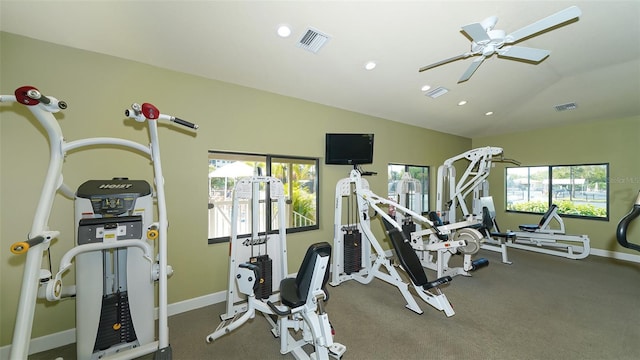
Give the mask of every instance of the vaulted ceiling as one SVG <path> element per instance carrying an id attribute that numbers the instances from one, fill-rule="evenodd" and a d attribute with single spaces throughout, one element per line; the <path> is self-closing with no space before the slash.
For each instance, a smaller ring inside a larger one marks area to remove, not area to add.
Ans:
<path id="1" fill-rule="evenodd" d="M 0 4 L 0 30 L 50 42 L 142 62 L 160 67 L 245 86 L 443 132 L 472 138 L 595 120 L 640 116 L 640 1 L 427 1 L 83 1 L 23 1 L 3 0 Z M 464 25 L 481 22 L 492 15 L 498 18 L 495 28 L 510 33 L 571 6 L 577 6 L 581 12 L 580 17 L 520 41 L 514 45 L 550 50 L 550 55 L 538 63 L 499 57 L 495 54 L 487 58 L 468 81 L 457 81 L 479 55 L 458 60 L 421 72 L 420 67 L 470 51 L 472 37 L 461 29 Z M 298 45 L 301 39 L 310 30 L 327 39 L 315 53 Z M 434 89 L 442 87 L 449 91 L 436 98 L 426 97 L 425 84 Z M 286 38 L 279 37 L 275 31 L 280 24 L 290 25 L 293 34 Z M 575 104 L 571 110 L 557 111 L 556 105 Z M 363 69 L 367 61 L 376 61 L 374 70 Z"/>

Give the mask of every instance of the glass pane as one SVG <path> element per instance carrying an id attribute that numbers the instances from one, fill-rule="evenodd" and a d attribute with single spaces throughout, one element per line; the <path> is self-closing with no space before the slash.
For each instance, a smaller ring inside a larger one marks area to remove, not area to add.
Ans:
<path id="1" fill-rule="evenodd" d="M 397 201 L 395 198 L 396 196 L 396 186 L 398 182 L 402 177 L 405 172 L 405 165 L 389 164 L 388 167 L 388 198 L 392 200 Z"/>
<path id="2" fill-rule="evenodd" d="M 273 158 L 271 162 L 271 175 L 283 181 L 286 203 L 285 207 L 287 228 L 303 228 L 317 225 L 317 199 L 318 195 L 317 190 L 318 183 L 317 174 L 317 160 L 313 159 L 285 158 Z M 278 229 L 277 204 L 273 204 L 272 211 L 272 229 Z"/>
<path id="3" fill-rule="evenodd" d="M 232 207 L 232 192 L 239 179 L 252 176 L 258 172 L 258 168 L 265 169 L 265 157 L 261 156 L 225 153 L 209 153 L 209 196 L 208 217 L 209 221 L 208 236 L 211 239 L 231 236 Z M 251 230 L 251 205 L 249 201 L 245 200 L 239 203 L 237 224 L 238 228 L 238 234 L 249 234 Z M 264 190 L 260 189 L 260 193 L 262 208 L 260 217 L 264 219 Z M 260 225 L 260 231 L 266 231 L 263 221 Z"/>
<path id="4" fill-rule="evenodd" d="M 398 203 L 403 204 L 408 208 L 415 211 L 424 212 L 429 211 L 429 167 L 425 166 L 416 166 L 393 164 L 388 164 L 388 198 Z M 405 174 L 409 174 L 410 178 L 419 182 L 419 188 L 412 188 L 398 189 L 397 186 Z M 399 196 L 405 196 L 401 200 Z"/>
<path id="5" fill-rule="evenodd" d="M 428 212 L 430 208 L 429 205 L 429 167 L 419 166 L 409 166 L 408 170 L 412 178 L 420 181 L 421 185 L 420 193 L 422 194 L 421 201 L 422 201 L 421 208 L 423 212 Z"/>
<path id="6" fill-rule="evenodd" d="M 607 165 L 579 165 L 575 166 L 552 166 L 552 189 L 553 193 L 552 202 L 558 205 L 558 214 L 607 218 L 607 212 L 608 193 L 607 184 Z"/>
<path id="7" fill-rule="evenodd" d="M 545 213 L 549 206 L 548 202 L 549 196 L 548 190 L 549 180 L 549 168 L 545 166 L 543 167 L 515 167 L 506 169 L 506 210 L 540 213 Z"/>

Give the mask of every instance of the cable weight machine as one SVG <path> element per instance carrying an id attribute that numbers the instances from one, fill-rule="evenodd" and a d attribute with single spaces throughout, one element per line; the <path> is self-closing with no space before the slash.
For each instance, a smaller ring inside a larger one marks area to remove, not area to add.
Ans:
<path id="1" fill-rule="evenodd" d="M 13 95 L 0 95 L 0 102 L 16 102 L 26 106 L 46 131 L 50 147 L 49 165 L 32 225 L 27 240 L 14 243 L 10 250 L 16 255 L 27 254 L 10 354 L 10 360 L 25 360 L 28 355 L 36 301 L 40 297 L 52 302 L 75 296 L 76 304 L 77 359 L 130 359 L 153 353 L 156 359 L 171 359 L 172 355 L 168 333 L 167 280 L 173 270 L 167 263 L 167 230 L 168 224 L 158 136 L 158 121 L 170 121 L 196 130 L 198 126 L 182 119 L 163 114 L 151 103 L 135 104 L 125 112 L 125 116 L 148 125 L 150 146 L 119 138 L 89 138 L 66 142 L 61 128 L 53 114 L 67 108 L 66 103 L 55 98 L 46 96 L 32 86 L 24 86 L 17 89 Z M 62 167 L 66 154 L 72 150 L 89 149 L 102 146 L 112 146 L 134 150 L 149 157 L 152 163 L 155 189 L 148 182 L 123 179 L 87 181 L 75 192 L 63 182 Z M 48 221 L 57 192 L 75 201 L 76 244 L 62 256 L 57 273 L 42 268 L 43 255 L 50 250 L 51 241 L 61 235 L 59 231 L 49 229 Z M 76 286 L 62 286 L 62 275 L 72 267 L 74 259 L 76 268 Z M 154 314 L 155 282 L 158 286 L 158 311 L 157 328 Z M 157 203 L 158 220 L 153 220 L 153 198 Z"/>
<path id="2" fill-rule="evenodd" d="M 428 251 L 433 251 L 441 254 L 447 251 L 474 247 L 471 240 L 463 239 L 441 241 L 425 245 L 412 235 L 410 239 L 404 233 L 401 225 L 379 206 L 392 207 L 422 221 L 431 227 L 424 234 L 449 235 L 452 229 L 448 227 L 436 227 L 426 218 L 392 201 L 377 195 L 370 190 L 367 180 L 362 178 L 358 169 L 353 169 L 349 177 L 339 181 L 336 186 L 332 275 L 330 285 L 337 286 L 346 281 L 354 280 L 362 284 L 369 284 L 375 277 L 396 287 L 405 299 L 407 308 L 419 314 L 424 313 L 409 291 L 409 285 L 413 286 L 418 296 L 430 305 L 452 317 L 455 313 L 451 305 L 439 287 L 451 281 L 451 275 L 439 276 L 435 281 L 429 281 L 413 247 L 418 242 Z M 408 284 L 400 275 L 372 231 L 370 210 L 383 219 L 383 224 L 403 268 L 412 279 Z M 351 205 L 355 201 L 356 207 L 353 211 L 358 214 L 351 220 Z M 343 202 L 349 207 L 346 215 L 343 211 Z M 482 236 L 478 233 L 475 238 L 477 242 Z"/>

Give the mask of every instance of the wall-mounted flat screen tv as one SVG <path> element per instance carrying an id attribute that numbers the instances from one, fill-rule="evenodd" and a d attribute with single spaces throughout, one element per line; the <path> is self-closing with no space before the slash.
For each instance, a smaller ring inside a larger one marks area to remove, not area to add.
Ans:
<path id="1" fill-rule="evenodd" d="M 350 133 L 326 133 L 325 160 L 325 164 L 348 165 L 371 164 L 373 160 L 374 134 Z"/>

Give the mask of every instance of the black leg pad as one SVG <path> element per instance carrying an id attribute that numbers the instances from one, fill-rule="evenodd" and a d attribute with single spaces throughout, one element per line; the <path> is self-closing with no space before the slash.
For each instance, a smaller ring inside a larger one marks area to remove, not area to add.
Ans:
<path id="1" fill-rule="evenodd" d="M 431 282 L 429 282 L 423 285 L 423 289 L 426 290 L 443 285 L 452 281 L 452 277 L 448 276 L 447 276 L 440 278 Z"/>

